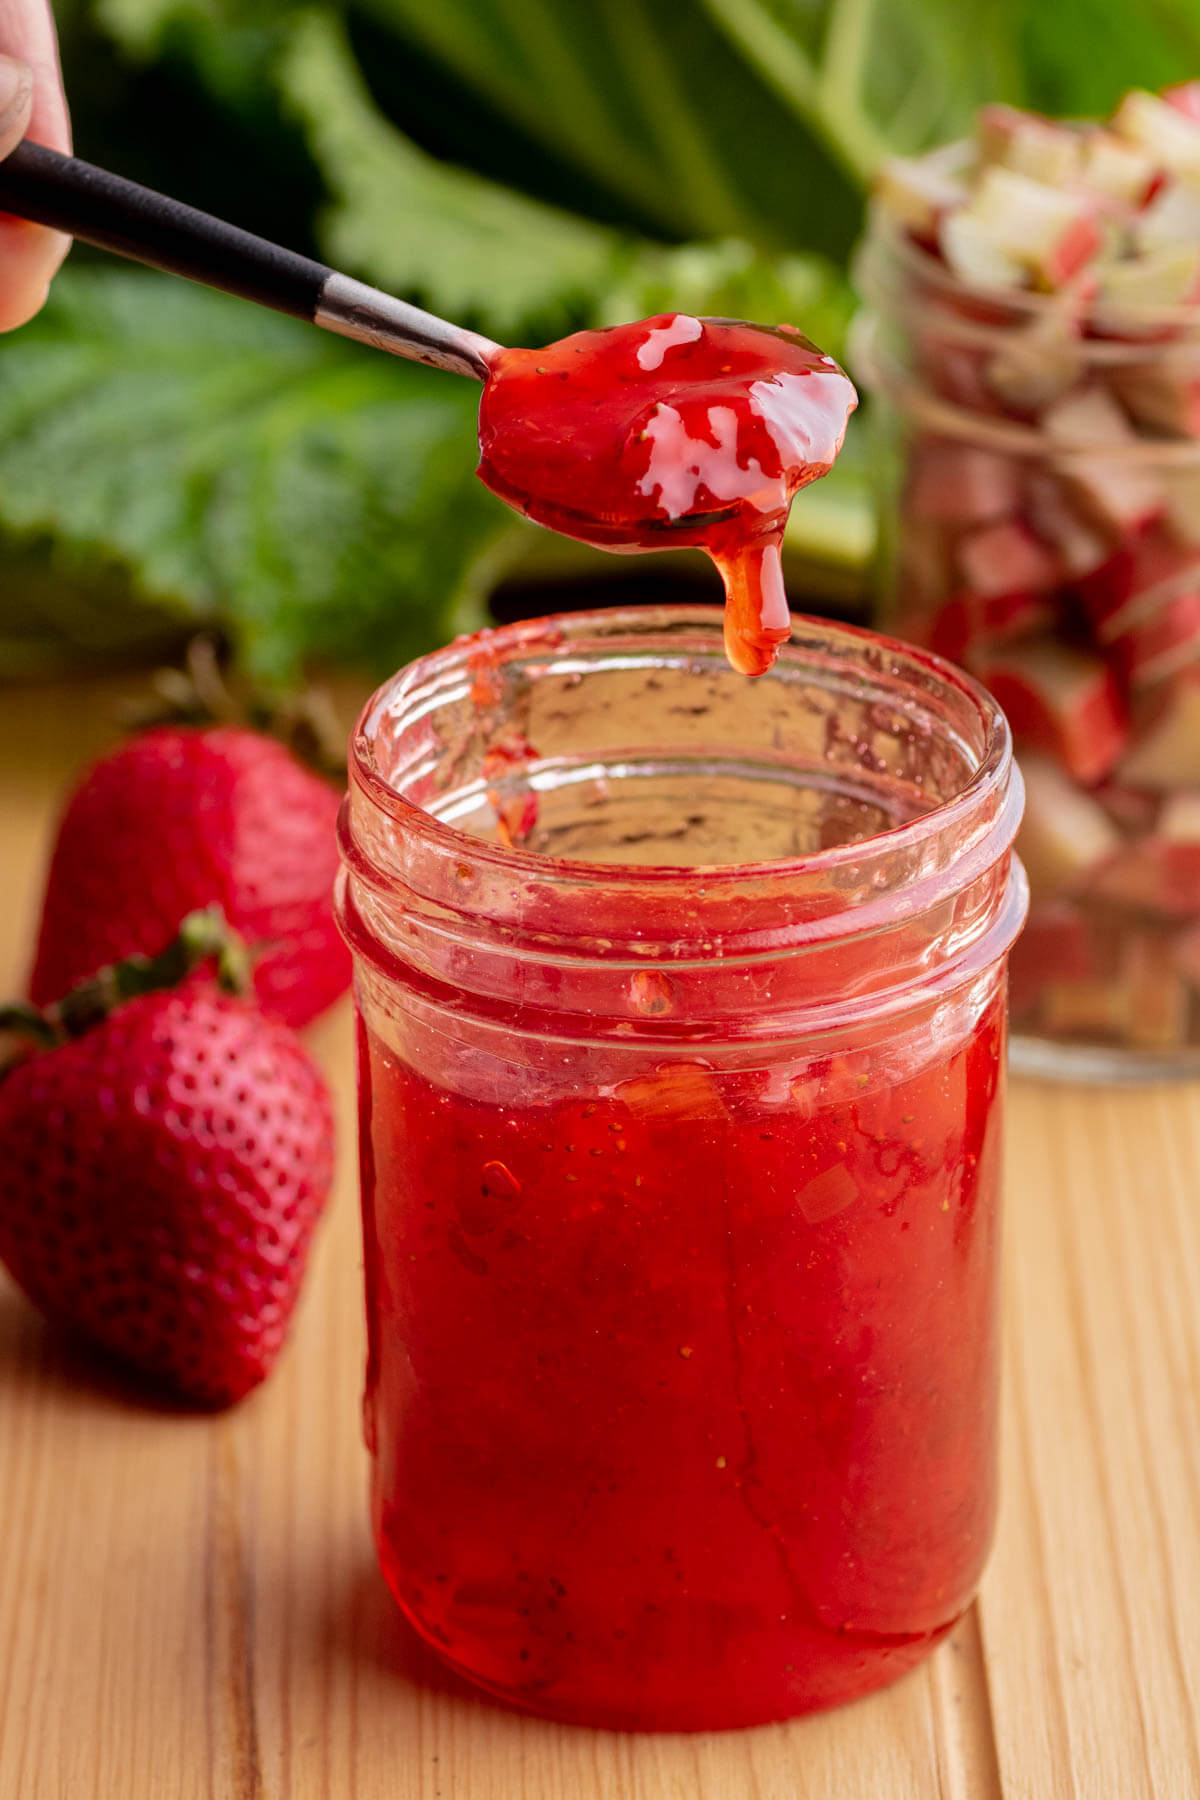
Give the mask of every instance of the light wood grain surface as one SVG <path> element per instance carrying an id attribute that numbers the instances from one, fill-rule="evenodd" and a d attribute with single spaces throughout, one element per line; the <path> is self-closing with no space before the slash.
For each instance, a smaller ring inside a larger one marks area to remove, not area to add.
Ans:
<path id="1" fill-rule="evenodd" d="M 942 1650 L 898 1685 L 851 1707 L 784 1726 L 706 1736 L 631 1737 L 549 1725 L 496 1707 L 440 1668 L 404 1627 L 373 1566 L 357 1403 L 363 1354 L 349 1011 L 343 1006 L 311 1034 L 338 1094 L 342 1170 L 288 1351 L 271 1381 L 236 1412 L 212 1419 L 149 1411 L 97 1380 L 0 1277 L 0 1800 L 667 1800 L 1185 1800 L 1200 1796 L 1200 1088 L 1092 1091 L 1014 1083 L 1011 1091 L 1003 1498 L 998 1538 L 980 1600 Z M 23 974 L 55 802 L 71 769 L 111 737 L 112 682 L 0 694 L 0 991 L 12 991 Z"/>

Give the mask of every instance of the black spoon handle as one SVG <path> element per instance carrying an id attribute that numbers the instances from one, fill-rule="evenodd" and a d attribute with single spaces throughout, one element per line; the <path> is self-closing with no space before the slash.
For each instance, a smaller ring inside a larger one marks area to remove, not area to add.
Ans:
<path id="1" fill-rule="evenodd" d="M 486 339 L 213 216 L 85 162 L 26 140 L 0 163 L 0 210 L 53 228 L 124 257 L 236 295 L 402 356 L 483 379 L 498 347 Z"/>

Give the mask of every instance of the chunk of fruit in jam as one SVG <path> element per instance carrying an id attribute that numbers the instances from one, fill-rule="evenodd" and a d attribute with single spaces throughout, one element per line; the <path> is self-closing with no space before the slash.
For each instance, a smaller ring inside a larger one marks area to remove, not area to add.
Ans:
<path id="1" fill-rule="evenodd" d="M 713 558 L 726 584 L 726 652 L 737 670 L 754 676 L 769 669 L 790 628 L 779 553 L 790 503 L 797 491 L 830 470 L 858 396 L 840 368 L 789 324 L 771 328 L 734 321 L 667 314 L 611 329 L 581 332 L 540 350 L 504 349 L 493 357 L 480 408 L 480 479 L 510 505 L 559 533 L 621 553 L 696 544 Z"/>

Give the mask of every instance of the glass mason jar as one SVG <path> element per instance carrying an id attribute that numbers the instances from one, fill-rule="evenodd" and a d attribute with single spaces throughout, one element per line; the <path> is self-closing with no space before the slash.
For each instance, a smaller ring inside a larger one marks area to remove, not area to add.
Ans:
<path id="1" fill-rule="evenodd" d="M 582 614 L 484 632 L 416 662 L 375 694 L 352 739 L 338 907 L 356 965 L 368 1351 L 365 1404 L 376 1541 L 386 1579 L 414 1626 L 449 1662 L 490 1691 L 548 1716 L 624 1728 L 716 1728 L 771 1720 L 842 1701 L 891 1680 L 928 1652 L 971 1600 L 990 1538 L 995 1485 L 996 1265 L 1006 954 L 1024 914 L 1024 879 L 1010 852 L 1022 802 L 1004 718 L 978 686 L 928 655 L 865 633 L 802 619 L 774 674 L 752 684 L 724 662 L 719 610 L 673 606 Z"/>
<path id="2" fill-rule="evenodd" d="M 1200 1072 L 1200 306 L 1103 308 L 1086 294 L 972 291 L 876 208 L 856 268 L 868 310 L 857 322 L 855 368 L 873 398 L 885 482 L 882 569 L 888 627 L 969 667 L 1006 709 L 1026 783 L 1027 805 L 1018 848 L 1030 878 L 1031 918 L 1012 958 L 1011 1001 L 1016 1066 L 1102 1079 Z"/>

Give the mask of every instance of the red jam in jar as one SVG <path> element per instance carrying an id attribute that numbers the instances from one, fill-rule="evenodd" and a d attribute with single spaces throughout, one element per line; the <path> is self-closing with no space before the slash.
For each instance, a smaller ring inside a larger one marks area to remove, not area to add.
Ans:
<path id="1" fill-rule="evenodd" d="M 769 684 L 746 684 L 726 663 L 717 611 L 671 606 L 505 626 L 422 659 L 373 697 L 353 738 L 339 906 L 356 965 L 369 1356 L 365 1402 L 375 1536 L 386 1580 L 416 1629 L 454 1666 L 497 1696 L 562 1719 L 626 1728 L 695 1729 L 755 1724 L 847 1700 L 895 1678 L 929 1651 L 970 1602 L 989 1543 L 995 1494 L 997 1241 L 1006 958 L 1026 901 L 1011 847 L 1021 796 L 1004 720 L 978 686 L 922 651 L 822 622 L 800 620 Z"/>
<path id="2" fill-rule="evenodd" d="M 668 314 L 605 329 L 582 331 L 541 349 L 502 349 L 492 357 L 480 407 L 480 478 L 507 503 L 557 532 L 615 551 L 629 552 L 696 545 L 708 551 L 726 588 L 725 644 L 730 663 L 745 675 L 769 671 L 791 628 L 780 557 L 790 501 L 801 488 L 830 471 L 858 396 L 838 365 L 789 324 L 770 327 L 730 320 Z"/>

